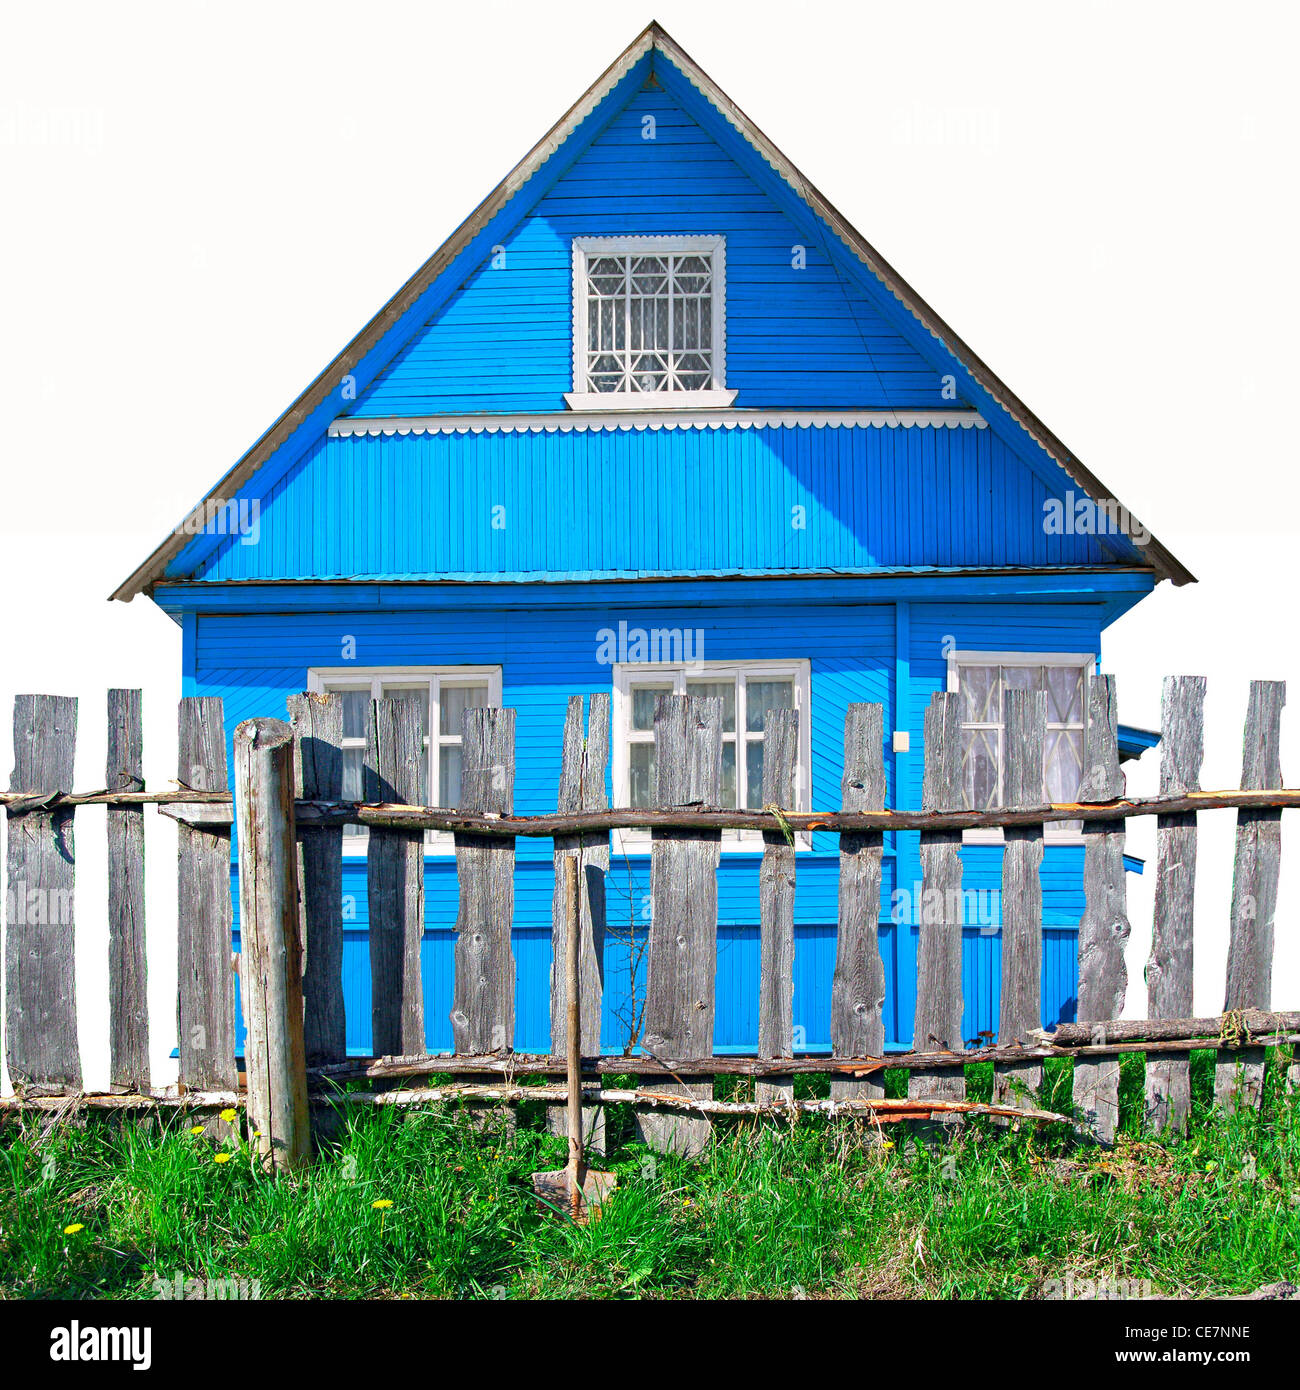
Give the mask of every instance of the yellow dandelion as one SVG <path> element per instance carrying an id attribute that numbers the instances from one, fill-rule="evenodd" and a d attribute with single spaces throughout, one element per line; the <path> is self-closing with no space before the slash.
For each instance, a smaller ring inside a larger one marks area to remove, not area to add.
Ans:
<path id="1" fill-rule="evenodd" d="M 84 1223 L 72 1223 L 63 1228 L 64 1235 L 74 1235 L 84 1230 Z"/>
<path id="2" fill-rule="evenodd" d="M 895 1142 L 886 1140 L 881 1142 L 881 1148 L 887 1150 L 891 1150 L 895 1148 Z"/>
<path id="3" fill-rule="evenodd" d="M 381 1210 L 385 1210 L 390 1208 L 394 1205 L 391 1199 L 379 1199 L 372 1202 L 372 1209 Z"/>
<path id="4" fill-rule="evenodd" d="M 220 1112 L 220 1119 L 226 1123 L 234 1122 L 238 1116 L 237 1110 L 233 1108 L 226 1108 Z"/>
<path id="5" fill-rule="evenodd" d="M 230 1161 L 232 1155 L 228 1153 L 218 1153 L 214 1155 L 213 1161 L 218 1164 L 223 1164 Z"/>
<path id="6" fill-rule="evenodd" d="M 195 1125 L 190 1128 L 191 1135 L 198 1136 L 202 1135 L 204 1132 L 204 1125 Z"/>

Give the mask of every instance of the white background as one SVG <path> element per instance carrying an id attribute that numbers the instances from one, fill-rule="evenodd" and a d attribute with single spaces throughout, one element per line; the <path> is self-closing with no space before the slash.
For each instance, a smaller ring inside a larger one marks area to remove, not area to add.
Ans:
<path id="1" fill-rule="evenodd" d="M 0 759 L 10 768 L 10 699 L 16 690 L 80 695 L 79 787 L 103 785 L 105 687 L 138 684 L 146 690 L 146 777 L 159 787 L 174 773 L 180 631 L 146 599 L 108 605 L 106 597 L 652 16 L 643 4 L 170 3 L 1 5 L 7 62 L 0 94 L 0 389 L 3 393 L 0 519 L 8 600 L 0 605 Z M 1165 585 L 1107 633 L 1104 667 L 1117 674 L 1122 720 L 1157 726 L 1162 674 L 1208 675 L 1205 787 L 1237 785 L 1248 678 L 1288 679 L 1300 704 L 1295 553 L 1299 532 L 1294 411 L 1297 347 L 1294 58 L 1300 34 L 1294 7 L 1233 4 L 744 4 L 658 3 L 656 17 L 1016 392 L 1201 579 L 1193 588 Z M 107 1081 L 103 812 L 78 813 L 78 989 L 87 1084 Z M 174 1076 L 174 829 L 149 815 L 152 1029 L 159 1081 Z M 1196 932 L 1196 1010 L 1221 1008 L 1234 815 L 1202 816 Z M 1290 825 L 1279 910 L 1274 1004 L 1300 1008 L 1300 857 Z M 1131 885 L 1130 1016 L 1144 1014 L 1154 829 L 1137 823 L 1129 847 L 1150 865 Z M 1295 780 L 1300 735 L 1293 713 L 1284 720 L 1283 767 Z M 1131 790 L 1154 791 L 1158 758 L 1130 768 Z"/>

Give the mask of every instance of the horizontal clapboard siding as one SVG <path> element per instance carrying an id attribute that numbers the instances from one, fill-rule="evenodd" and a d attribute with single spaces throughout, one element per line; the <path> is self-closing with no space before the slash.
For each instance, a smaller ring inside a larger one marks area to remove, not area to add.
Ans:
<path id="1" fill-rule="evenodd" d="M 485 578 L 854 570 L 925 566 L 1039 566 L 1105 564 L 1109 559 L 1094 536 L 1045 534 L 1044 505 L 1050 490 L 988 428 L 775 426 L 750 428 L 351 436 L 326 439 L 271 490 L 248 536 L 226 538 L 199 574 L 204 580 L 452 576 Z"/>
<path id="2" fill-rule="evenodd" d="M 640 90 L 522 222 L 348 412 L 360 416 L 456 412 L 561 411 L 572 384 L 572 240 L 583 235 L 720 234 L 726 237 L 727 386 L 738 390 L 737 407 L 757 409 L 792 405 L 867 408 L 940 408 L 964 403 L 944 396 L 943 378 L 886 321 L 866 297 L 847 288 L 820 245 L 810 243 L 778 206 L 663 89 Z M 654 139 L 644 138 L 647 116 L 653 119 Z"/>

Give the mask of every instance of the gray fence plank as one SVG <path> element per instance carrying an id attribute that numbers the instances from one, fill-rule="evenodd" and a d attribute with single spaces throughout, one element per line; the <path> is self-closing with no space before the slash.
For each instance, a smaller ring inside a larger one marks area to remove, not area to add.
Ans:
<path id="1" fill-rule="evenodd" d="M 246 1058 L 248 1115 L 256 1153 L 263 1164 L 276 1169 L 300 1167 L 310 1159 L 311 1147 L 304 1039 L 303 969 L 294 799 L 295 755 L 293 730 L 285 721 L 257 717 L 238 724 L 233 737 L 235 800 L 240 860 L 241 986 L 247 1023 Z"/>
<path id="2" fill-rule="evenodd" d="M 425 1051 L 424 1011 L 421 970 L 421 948 L 424 926 L 424 832 L 371 826 L 367 854 L 367 886 L 369 917 L 369 944 L 372 980 L 372 1045 L 376 1055 L 409 1055 Z M 421 803 L 420 771 L 425 757 L 418 706 L 411 702 L 383 699 L 370 701 L 363 791 L 368 802 Z"/>
<path id="3" fill-rule="evenodd" d="M 110 1083 L 113 1090 L 144 1092 L 150 1087 L 149 1032 L 145 907 L 144 807 L 110 805 L 107 809 L 109 974 Z M 107 731 L 106 790 L 140 792 L 145 789 L 142 764 L 142 692 L 137 689 L 109 689 L 107 697 Z"/>
<path id="4" fill-rule="evenodd" d="M 1192 1013 L 1193 925 L 1197 838 L 1195 812 L 1157 817 L 1157 870 L 1152 948 L 1146 971 L 1148 990 L 1148 1017 L 1155 1019 L 1186 1017 Z M 1180 794 L 1198 789 L 1203 752 L 1203 709 L 1206 681 L 1204 677 L 1165 677 L 1162 698 L 1162 752 L 1160 786 L 1162 794 Z M 1155 1130 L 1185 1130 L 1190 1101 L 1189 1060 L 1160 1058 L 1146 1061 L 1145 1102 L 1148 1122 Z"/>
<path id="5" fill-rule="evenodd" d="M 929 831 L 920 835 L 922 874 L 914 1042 L 915 1050 L 964 1051 L 962 965 L 962 869 L 960 857 L 961 831 Z M 924 722 L 923 810 L 959 809 L 963 804 L 962 758 L 959 695 L 945 692 L 933 694 Z M 965 1099 L 965 1073 L 955 1070 L 914 1070 L 909 1077 L 910 1098 Z"/>
<path id="6" fill-rule="evenodd" d="M 78 1043 L 75 985 L 74 846 L 74 807 L 22 810 L 11 802 L 8 806 L 8 917 L 5 938 L 6 1057 L 14 1089 L 30 1093 L 81 1090 L 82 1077 Z M 13 712 L 14 767 L 9 790 L 13 792 L 72 792 L 78 705 L 75 698 L 40 695 L 17 695 Z"/>
<path id="7" fill-rule="evenodd" d="M 1099 1024 L 1096 1041 L 1105 1042 L 1104 1023 L 1118 1018 L 1123 1008 L 1127 985 L 1125 949 L 1131 930 L 1126 904 L 1125 823 L 1085 819 L 1082 828 L 1084 843 L 1085 910 L 1079 926 L 1077 1021 Z M 1083 777 L 1077 799 L 1082 802 L 1103 802 L 1124 796 L 1126 788 L 1118 754 L 1115 679 L 1106 674 L 1089 678 Z M 1106 1145 L 1113 1144 L 1118 1124 L 1119 1057 L 1075 1060 L 1073 1075 L 1073 1100 L 1080 1117 L 1079 1134 Z"/>
<path id="8" fill-rule="evenodd" d="M 831 1036 L 833 1052 L 841 1056 L 881 1056 L 884 1048 L 883 1006 L 887 984 L 879 946 L 879 923 L 883 846 L 883 835 L 877 832 L 840 834 L 837 945 L 831 995 Z M 880 704 L 853 703 L 846 709 L 841 808 L 857 812 L 883 809 L 885 797 L 883 754 L 883 710 Z M 883 1097 L 883 1082 L 875 1076 L 860 1079 L 833 1077 L 830 1083 L 830 1098 Z"/>
<path id="9" fill-rule="evenodd" d="M 342 826 L 298 827 L 299 878 L 301 899 L 300 932 L 305 958 L 303 985 L 305 1006 L 304 1043 L 308 1065 L 326 1065 L 346 1059 L 345 1013 L 343 983 Z M 305 799 L 341 799 L 343 790 L 343 702 L 338 694 L 299 693 L 288 697 L 287 706 L 295 740 L 295 796 Z"/>
<path id="10" fill-rule="evenodd" d="M 1043 826 L 1005 828 L 1001 883 L 1001 980 L 998 1042 L 1005 1045 L 1028 1040 L 1030 1034 L 1041 1028 L 1042 894 L 1040 872 L 1043 854 Z M 1036 806 L 1044 803 L 1044 759 L 1046 736 L 1047 694 L 1009 689 L 1003 694 L 1003 804 L 1009 807 Z M 995 1064 L 994 1104 L 1035 1105 L 1042 1082 L 1042 1066 L 1037 1061 Z"/>
<path id="11" fill-rule="evenodd" d="M 179 1079 L 187 1090 L 231 1090 L 236 1086 L 234 977 L 232 967 L 231 825 L 194 826 L 178 821 L 178 953 Z M 181 786 L 197 790 L 228 791 L 227 748 L 220 697 L 183 697 L 179 706 L 178 777 Z"/>
<path id="12" fill-rule="evenodd" d="M 511 943 L 514 899 L 515 838 L 459 834 L 454 835 L 460 896 L 455 953 L 454 1005 L 451 1017 L 456 1052 L 472 1054 L 513 1051 L 515 964 Z M 515 710 L 485 707 L 465 709 L 463 726 L 461 810 L 511 815 L 515 772 Z"/>
<path id="13" fill-rule="evenodd" d="M 760 921 L 760 969 L 758 1057 L 768 1059 L 791 1057 L 793 1052 L 794 899 L 797 858 L 792 836 L 764 832 L 764 853 L 759 869 Z M 761 800 L 764 807 L 775 805 L 783 810 L 793 809 L 798 758 L 799 711 L 792 709 L 765 711 Z M 793 1098 L 793 1078 L 778 1077 L 756 1082 L 755 1097 L 761 1103 Z"/>
<path id="14" fill-rule="evenodd" d="M 564 859 L 577 860 L 580 922 L 579 957 L 581 1048 L 584 1057 L 600 1054 L 606 920 L 606 883 L 611 862 L 608 832 L 583 836 L 556 836 L 553 857 L 555 877 L 552 918 L 552 964 L 550 980 L 551 1052 L 558 1056 L 565 1050 L 568 1001 L 564 963 L 567 946 L 567 912 L 564 897 Z M 606 773 L 609 756 L 611 717 L 609 694 L 601 692 L 591 695 L 587 732 L 584 739 L 582 696 L 569 698 L 564 729 L 557 809 L 562 812 L 607 809 Z M 585 1106 L 581 1109 L 584 1145 L 596 1153 L 605 1153 L 605 1123 L 603 1106 Z M 566 1106 L 548 1106 L 548 1126 L 552 1133 L 568 1136 L 568 1120 Z"/>
<path id="15" fill-rule="evenodd" d="M 1270 1009 L 1275 917 L 1281 861 L 1281 810 L 1238 810 L 1231 906 L 1230 936 L 1224 1008 L 1228 1010 Z M 1251 681 L 1244 735 L 1242 789 L 1275 789 L 1283 786 L 1280 762 L 1280 726 L 1286 691 L 1285 682 Z M 1237 1051 L 1223 1049 L 1216 1060 L 1215 1101 L 1222 1108 L 1259 1108 L 1266 1060 L 1263 1048 L 1248 1047 Z"/>
<path id="16" fill-rule="evenodd" d="M 643 1044 L 650 1055 L 664 1061 L 711 1056 L 715 1010 L 717 902 L 717 872 L 721 833 L 654 829 L 651 848 L 651 921 L 649 930 Z M 722 700 L 664 695 L 657 698 L 655 716 L 656 806 L 719 805 L 721 792 Z M 637 1123 L 644 1142 L 659 1151 L 696 1157 L 708 1143 L 711 1127 L 707 1117 L 638 1113 Z M 711 1078 L 696 1083 L 656 1082 L 647 1089 L 662 1089 L 711 1098 Z"/>

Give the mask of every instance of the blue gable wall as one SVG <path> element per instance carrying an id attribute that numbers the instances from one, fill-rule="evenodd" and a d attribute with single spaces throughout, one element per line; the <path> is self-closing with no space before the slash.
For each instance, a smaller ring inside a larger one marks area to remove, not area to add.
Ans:
<path id="1" fill-rule="evenodd" d="M 326 439 L 263 500 L 256 544 L 227 539 L 200 573 L 203 579 L 370 577 L 385 575 L 484 577 L 860 570 L 914 566 L 1105 565 L 1111 560 L 1095 536 L 1045 535 L 1043 504 L 1052 491 L 986 427 L 742 427 L 363 435 Z"/>
<path id="2" fill-rule="evenodd" d="M 968 401 L 943 397 L 942 374 L 895 331 L 860 289 L 849 285 L 827 256 L 663 88 L 642 88 L 502 243 L 504 256 L 490 257 L 347 413 L 365 417 L 453 412 L 563 411 L 562 393 L 572 390 L 572 238 L 628 234 L 723 234 L 726 238 L 727 386 L 739 390 L 735 408 L 799 406 L 916 409 L 962 406 Z M 653 118 L 655 139 L 642 138 L 647 116 Z M 796 246 L 804 246 L 805 266 L 794 268 Z"/>

